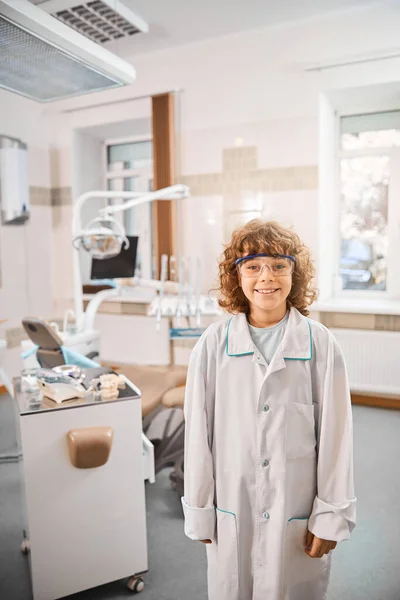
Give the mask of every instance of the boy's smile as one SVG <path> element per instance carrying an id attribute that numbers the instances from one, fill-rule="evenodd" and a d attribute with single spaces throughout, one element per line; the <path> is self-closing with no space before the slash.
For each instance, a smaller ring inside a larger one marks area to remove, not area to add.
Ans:
<path id="1" fill-rule="evenodd" d="M 277 291 L 279 291 L 279 288 L 258 288 L 253 291 L 262 294 L 266 295 L 265 294 L 269 295 L 274 293 Z"/>

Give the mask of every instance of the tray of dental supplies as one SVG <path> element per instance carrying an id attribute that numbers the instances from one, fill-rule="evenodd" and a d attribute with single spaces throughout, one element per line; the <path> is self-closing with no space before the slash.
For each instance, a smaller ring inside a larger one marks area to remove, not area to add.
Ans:
<path id="1" fill-rule="evenodd" d="M 205 328 L 196 327 L 194 328 L 170 328 L 170 340 L 180 339 L 195 338 L 199 338 L 205 330 Z"/>
<path id="2" fill-rule="evenodd" d="M 15 388 L 20 406 L 22 412 L 36 410 L 45 410 L 57 406 L 75 404 L 89 404 L 95 402 L 105 402 L 127 398 L 140 397 L 140 391 L 128 380 L 122 375 L 116 374 L 108 367 L 90 368 L 82 368 L 71 365 L 63 365 L 52 369 L 45 368 L 31 369 L 21 372 L 21 377 L 16 380 L 17 384 Z"/>

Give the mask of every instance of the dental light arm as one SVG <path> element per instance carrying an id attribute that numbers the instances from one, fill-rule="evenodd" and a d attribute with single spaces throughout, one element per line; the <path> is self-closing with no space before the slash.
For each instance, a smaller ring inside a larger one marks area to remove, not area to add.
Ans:
<path id="1" fill-rule="evenodd" d="M 99 199 L 123 199 L 131 201 L 118 205 L 111 205 L 100 210 L 100 215 L 111 214 L 127 210 L 138 205 L 157 200 L 168 200 L 185 198 L 189 196 L 189 189 L 186 185 L 177 184 L 157 191 L 151 192 L 143 196 L 143 193 L 135 192 L 109 191 L 93 191 L 85 193 L 78 197 L 74 205 L 73 226 L 73 236 L 80 232 L 82 228 L 81 219 L 81 211 L 84 204 L 89 200 L 94 198 Z"/>
<path id="2" fill-rule="evenodd" d="M 73 256 L 74 287 L 75 303 L 75 312 L 77 331 L 82 331 L 86 325 L 92 324 L 95 315 L 94 306 L 87 316 L 90 323 L 85 323 L 85 317 L 83 307 L 83 297 L 79 253 L 77 250 L 77 243 L 81 245 L 85 236 L 90 237 L 91 233 L 82 231 L 81 212 L 83 205 L 90 200 L 95 199 L 118 199 L 127 200 L 127 202 L 117 205 L 111 205 L 104 208 L 99 211 L 99 217 L 105 219 L 110 218 L 113 214 L 127 210 L 139 205 L 157 200 L 183 199 L 189 196 L 189 187 L 178 184 L 143 195 L 142 193 L 132 192 L 110 191 L 94 191 L 83 194 L 76 200 L 73 209 L 73 220 L 72 229 L 74 249 Z M 114 289 L 102 295 L 101 301 L 110 296 L 115 296 L 116 293 Z M 110 231 L 109 235 L 110 237 L 114 234 Z M 96 303 L 98 309 L 100 302 Z M 142 279 L 141 283 L 145 283 Z"/>

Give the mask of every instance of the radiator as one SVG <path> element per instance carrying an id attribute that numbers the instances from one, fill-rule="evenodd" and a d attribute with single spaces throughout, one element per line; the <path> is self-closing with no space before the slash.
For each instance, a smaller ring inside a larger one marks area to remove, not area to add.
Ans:
<path id="1" fill-rule="evenodd" d="M 340 329 L 332 328 L 331 330 L 342 350 L 345 357 L 351 390 L 355 392 L 366 392 L 376 394 L 391 394 L 400 395 L 400 332 L 355 330 L 351 329 Z"/>

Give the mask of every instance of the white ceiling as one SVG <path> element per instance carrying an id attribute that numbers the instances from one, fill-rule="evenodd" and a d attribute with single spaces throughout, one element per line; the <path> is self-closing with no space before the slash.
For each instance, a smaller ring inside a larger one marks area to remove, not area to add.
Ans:
<path id="1" fill-rule="evenodd" d="M 150 30 L 147 34 L 141 33 L 126 39 L 108 43 L 104 46 L 121 56 L 133 56 L 235 33 L 302 20 L 342 11 L 383 4 L 385 0 L 183 0 L 121 0 L 125 5 L 149 23 Z M 39 5 L 47 0 L 29 0 L 33 3 Z M 76 0 L 76 4 L 84 3 L 89 0 Z"/>
<path id="2" fill-rule="evenodd" d="M 149 33 L 136 35 L 131 38 L 106 45 L 110 49 L 124 56 L 140 54 L 168 48 L 248 30 L 311 18 L 329 13 L 379 4 L 376 0 L 122 0 L 126 5 L 149 23 L 150 29 Z"/>

